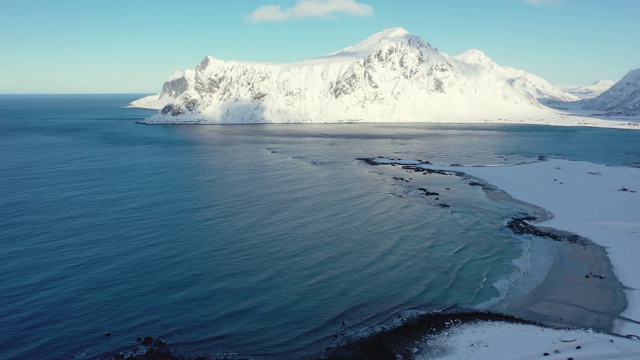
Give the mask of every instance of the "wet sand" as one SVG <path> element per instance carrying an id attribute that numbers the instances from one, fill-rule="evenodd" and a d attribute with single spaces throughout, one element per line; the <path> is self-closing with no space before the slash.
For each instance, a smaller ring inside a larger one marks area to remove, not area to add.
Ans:
<path id="1" fill-rule="evenodd" d="M 581 237 L 579 242 L 557 241 L 546 238 L 538 238 L 538 241 L 544 241 L 553 258 L 553 262 L 543 282 L 522 298 L 511 302 L 506 309 L 507 313 L 525 319 L 557 327 L 585 327 L 610 332 L 614 330 L 614 322 L 626 307 L 627 303 L 623 285 L 617 279 L 605 248 Z M 532 209 L 532 213 L 537 219 L 537 223 L 549 220 L 553 215 L 544 209 L 515 199 L 508 194 L 479 180 L 465 176 L 486 185 L 484 189 L 487 197 L 495 201 L 506 201 L 524 205 Z M 573 234 L 553 229 L 540 227 L 540 229 L 567 237 Z M 603 279 L 592 275 L 604 275 Z"/>
<path id="2" fill-rule="evenodd" d="M 549 242 L 549 249 L 554 259 L 552 266 L 543 282 L 520 301 L 511 303 L 507 308 L 507 312 L 516 316 L 554 326 L 563 327 L 586 327 L 604 331 L 614 331 L 614 321 L 627 306 L 624 288 L 616 278 L 604 248 L 591 243 L 585 245 L 541 239 L 539 240 Z M 603 279 L 591 275 L 604 275 Z"/>
<path id="3" fill-rule="evenodd" d="M 541 230 L 560 235 L 562 241 L 536 236 L 536 241 L 544 242 L 553 258 L 553 262 L 544 280 L 529 293 L 512 300 L 502 312 L 527 320 L 555 327 L 581 327 L 610 332 L 614 332 L 614 320 L 619 319 L 627 304 L 624 285 L 617 279 L 605 248 L 583 237 L 576 237 L 577 241 L 567 239 L 574 234 L 549 228 L 538 227 Z M 536 222 L 545 222 L 554 216 L 545 209 L 516 199 L 508 194 L 483 180 L 458 171 L 450 171 L 449 174 L 458 176 L 466 181 L 482 188 L 489 199 L 500 202 L 507 202 L 523 205 L 528 209 L 529 215 L 536 217 Z M 591 275 L 604 275 L 602 279 Z M 427 174 L 431 176 L 443 176 L 438 174 Z M 528 222 L 535 226 L 535 222 Z"/>

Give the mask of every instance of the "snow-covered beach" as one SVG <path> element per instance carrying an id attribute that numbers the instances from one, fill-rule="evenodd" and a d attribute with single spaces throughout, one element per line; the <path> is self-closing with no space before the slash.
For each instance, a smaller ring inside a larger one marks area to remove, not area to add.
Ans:
<path id="1" fill-rule="evenodd" d="M 594 332 L 590 330 L 559 330 L 530 325 L 517 324 L 500 322 L 482 322 L 474 324 L 463 325 L 443 333 L 429 343 L 429 350 L 416 356 L 417 359 L 453 359 L 457 360 L 468 359 L 517 359 L 521 360 L 534 359 L 590 359 L 594 360 L 609 359 L 640 359 L 640 342 L 636 339 L 625 338 Z"/>
<path id="2" fill-rule="evenodd" d="M 637 260 L 640 248 L 640 168 L 614 167 L 584 162 L 553 159 L 534 163 L 496 167 L 450 167 L 419 165 L 433 169 L 460 171 L 483 180 L 516 199 L 544 208 L 552 214 L 552 218 L 537 225 L 570 232 L 585 237 L 606 248 L 616 276 L 626 288 L 627 307 L 615 322 L 614 333 L 624 336 L 631 335 L 630 339 L 613 339 L 604 335 L 580 330 L 554 330 L 522 325 L 480 323 L 476 325 L 465 325 L 450 333 L 442 333 L 439 340 L 459 345 L 448 355 L 452 358 L 520 358 L 524 359 L 541 358 L 547 350 L 549 358 L 565 359 L 569 356 L 594 359 L 611 358 L 640 358 L 640 343 L 636 340 L 640 331 L 640 265 Z M 571 338 L 579 342 L 563 343 L 563 339 Z"/>

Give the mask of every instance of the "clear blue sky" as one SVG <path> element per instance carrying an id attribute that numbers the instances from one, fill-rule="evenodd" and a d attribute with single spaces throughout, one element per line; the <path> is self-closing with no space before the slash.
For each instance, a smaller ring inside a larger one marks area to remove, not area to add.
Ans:
<path id="1" fill-rule="evenodd" d="M 85 93 L 121 92 L 154 93 L 160 91 L 162 84 L 174 69 L 194 68 L 207 54 L 226 60 L 291 62 L 324 55 L 357 43 L 376 32 L 399 26 L 429 42 L 443 52 L 453 55 L 470 48 L 481 49 L 500 64 L 524 69 L 539 75 L 556 84 L 585 84 L 602 79 L 619 80 L 627 71 L 640 67 L 640 0 L 305 0 L 173 0 L 0 0 L 0 93 Z M 261 7 L 280 4 L 279 9 Z"/>

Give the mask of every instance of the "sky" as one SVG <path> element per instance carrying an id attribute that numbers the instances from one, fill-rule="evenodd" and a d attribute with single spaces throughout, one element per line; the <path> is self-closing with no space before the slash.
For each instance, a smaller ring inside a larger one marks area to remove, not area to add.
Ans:
<path id="1" fill-rule="evenodd" d="M 331 53 L 356 44 L 375 33 L 391 27 L 401 27 L 427 41 L 444 53 L 455 55 L 472 47 L 482 50 L 499 64 L 523 69 L 543 77 L 554 84 L 577 85 L 603 80 L 619 80 L 629 71 L 640 67 L 640 0 L 172 0 L 0 0 L 0 93 L 157 93 L 174 70 L 193 68 L 207 55 L 226 60 L 241 60 L 267 62 L 294 62 Z"/>

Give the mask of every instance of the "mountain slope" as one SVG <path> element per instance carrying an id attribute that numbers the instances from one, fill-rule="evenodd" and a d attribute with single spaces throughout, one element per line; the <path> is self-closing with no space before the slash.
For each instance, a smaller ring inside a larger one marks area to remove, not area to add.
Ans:
<path id="1" fill-rule="evenodd" d="M 508 81 L 515 89 L 525 94 L 528 94 L 537 99 L 547 99 L 563 101 L 572 101 L 579 100 L 579 98 L 554 86 L 544 79 L 538 76 L 519 69 L 499 65 L 483 52 L 476 49 L 471 49 L 455 56 L 455 58 L 466 63 L 479 65 L 485 68 Z"/>
<path id="2" fill-rule="evenodd" d="M 594 98 L 598 96 L 612 87 L 615 83 L 615 81 L 609 80 L 602 80 L 586 85 L 556 85 L 556 87 L 581 99 L 590 99 Z"/>
<path id="3" fill-rule="evenodd" d="M 608 114 L 613 115 L 623 115 L 625 116 L 640 115 L 640 69 L 636 69 L 628 73 L 625 77 L 599 96 L 595 98 L 585 101 L 583 108 L 587 109 L 604 111 Z"/>
<path id="4" fill-rule="evenodd" d="M 358 44 L 327 56 L 290 64 L 278 64 L 231 61 L 227 62 L 208 56 L 193 70 L 174 74 L 164 85 L 160 94 L 138 100 L 130 106 L 157 108 L 162 106 L 161 110 L 145 122 L 152 123 L 290 123 L 422 121 L 457 122 L 544 116 L 550 112 L 531 97 L 517 91 L 504 79 L 481 67 L 464 63 L 440 52 L 428 43 L 400 28 L 392 28 L 376 34 Z"/>

